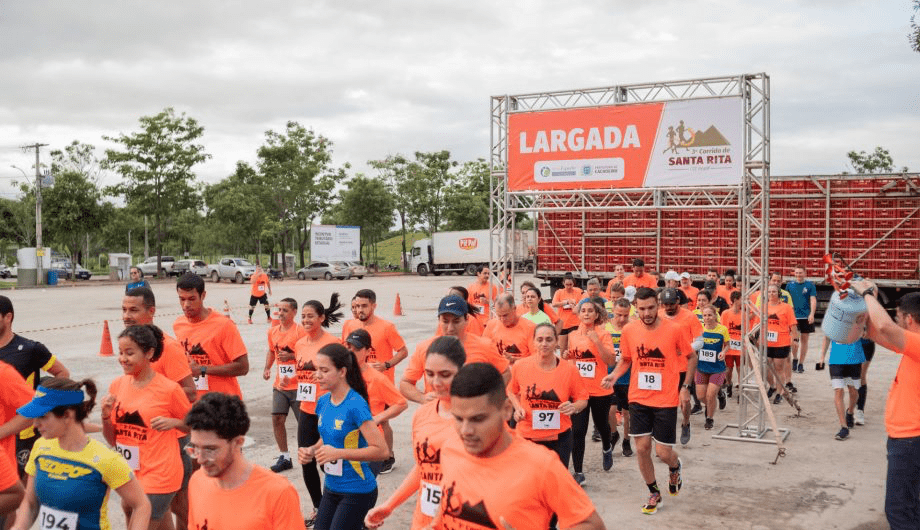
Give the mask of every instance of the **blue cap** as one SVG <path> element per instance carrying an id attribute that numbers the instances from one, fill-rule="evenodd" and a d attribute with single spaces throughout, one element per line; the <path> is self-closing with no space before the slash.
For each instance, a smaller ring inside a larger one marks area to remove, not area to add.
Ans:
<path id="1" fill-rule="evenodd" d="M 85 398 L 84 392 L 80 390 L 73 391 L 50 389 L 40 385 L 36 390 L 33 399 L 28 403 L 17 409 L 17 413 L 28 418 L 37 418 L 43 416 L 56 407 L 70 405 L 75 405 L 83 403 Z"/>
<path id="2" fill-rule="evenodd" d="M 450 295 L 443 298 L 440 302 L 438 310 L 438 315 L 449 313 L 461 317 L 465 317 L 468 313 L 468 307 L 467 302 L 457 295 Z"/>

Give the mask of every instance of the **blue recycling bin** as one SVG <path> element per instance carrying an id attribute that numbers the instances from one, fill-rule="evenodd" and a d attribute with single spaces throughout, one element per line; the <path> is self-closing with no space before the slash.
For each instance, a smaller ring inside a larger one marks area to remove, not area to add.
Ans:
<path id="1" fill-rule="evenodd" d="M 58 274 L 56 270 L 51 269 L 47 271 L 47 285 L 53 286 L 58 284 Z"/>

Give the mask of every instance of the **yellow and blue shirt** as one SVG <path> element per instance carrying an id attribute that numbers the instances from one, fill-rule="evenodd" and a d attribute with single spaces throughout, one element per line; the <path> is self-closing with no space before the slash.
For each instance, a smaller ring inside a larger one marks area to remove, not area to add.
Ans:
<path id="1" fill-rule="evenodd" d="M 318 418 L 318 429 L 324 445 L 342 449 L 354 449 L 368 447 L 367 442 L 358 429 L 365 421 L 374 421 L 368 403 L 351 388 L 341 403 L 335 404 L 331 401 L 331 394 L 325 394 L 317 400 L 316 411 Z M 334 492 L 342 494 L 353 493 L 369 493 L 377 487 L 376 480 L 367 462 L 350 461 L 346 460 L 326 464 L 322 467 L 326 475 L 325 487 Z"/>
<path id="2" fill-rule="evenodd" d="M 703 346 L 699 352 L 697 370 L 702 373 L 709 374 L 723 373 L 726 369 L 725 359 L 719 360 L 719 355 L 730 341 L 730 335 L 727 327 L 721 324 L 717 324 L 714 328 L 708 329 L 704 326 L 703 331 Z M 705 359 L 715 359 L 714 361 L 704 360 Z"/>
<path id="3" fill-rule="evenodd" d="M 53 513 L 65 513 L 64 518 L 77 518 L 76 530 L 110 530 L 107 509 L 109 492 L 126 484 L 132 479 L 132 472 L 122 456 L 92 438 L 81 451 L 74 452 L 61 449 L 57 439 L 40 438 L 36 441 L 25 469 L 34 479 L 36 495 L 41 506 Z"/>
<path id="4" fill-rule="evenodd" d="M 617 331 L 609 321 L 605 325 L 605 329 L 611 336 L 615 351 L 617 364 L 620 360 L 620 345 L 621 331 Z M 631 374 L 631 367 L 627 372 L 616 381 L 614 385 L 629 385 L 630 376 Z M 615 364 L 608 367 L 608 374 L 612 373 L 615 368 Z"/>

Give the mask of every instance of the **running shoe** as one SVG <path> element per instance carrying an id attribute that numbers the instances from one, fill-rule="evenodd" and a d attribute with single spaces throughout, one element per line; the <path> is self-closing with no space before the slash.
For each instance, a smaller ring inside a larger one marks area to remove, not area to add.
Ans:
<path id="1" fill-rule="evenodd" d="M 854 420 L 856 425 L 865 425 L 865 418 L 864 411 L 862 410 L 857 409 L 855 412 L 855 420 Z"/>
<path id="2" fill-rule="evenodd" d="M 304 520 L 305 529 L 308 530 L 313 529 L 315 524 L 316 518 L 318 513 L 315 509 L 310 517 Z"/>
<path id="3" fill-rule="evenodd" d="M 573 477 L 576 483 L 580 486 L 584 487 L 586 480 L 584 473 L 579 472 L 575 472 L 574 474 L 573 472 Z"/>
<path id="4" fill-rule="evenodd" d="M 839 432 L 835 435 L 835 439 L 841 441 L 846 440 L 849 436 L 849 429 L 845 427 L 842 427 Z"/>
<path id="5" fill-rule="evenodd" d="M 776 391 L 776 389 L 771 387 L 771 388 L 768 389 L 767 394 L 768 399 L 771 398 Z"/>
<path id="6" fill-rule="evenodd" d="M 697 415 L 702 413 L 703 411 L 702 405 L 698 402 L 692 407 L 691 411 L 691 415 Z"/>
<path id="7" fill-rule="evenodd" d="M 793 393 L 797 393 L 797 389 L 793 384 L 792 382 L 787 382 L 785 386 L 785 387 L 789 392 Z"/>
<path id="8" fill-rule="evenodd" d="M 381 467 L 379 474 L 387 474 L 393 471 L 395 464 L 395 457 L 391 456 L 382 462 Z"/>
<path id="9" fill-rule="evenodd" d="M 686 445 L 691 440 L 690 423 L 681 426 L 681 432 L 680 441 L 682 445 Z"/>
<path id="10" fill-rule="evenodd" d="M 669 476 L 669 494 L 672 496 L 677 496 L 682 486 L 682 473 L 681 475 L 682 465 L 681 461 L 678 457 L 678 466 L 676 470 L 670 471 Z"/>
<path id="11" fill-rule="evenodd" d="M 279 456 L 274 464 L 270 466 L 270 470 L 276 473 L 279 473 L 283 471 L 292 469 L 293 467 L 292 461 L 290 458 L 286 458 L 282 455 Z"/>
<path id="12" fill-rule="evenodd" d="M 801 364 L 801 362 L 798 366 L 797 373 L 802 374 L 804 373 L 804 364 Z"/>
<path id="13" fill-rule="evenodd" d="M 779 404 L 782 400 L 782 395 L 779 393 L 777 393 L 774 398 L 773 400 L 773 404 Z"/>
<path id="14" fill-rule="evenodd" d="M 633 455 L 633 452 L 631 448 L 631 444 L 629 439 L 625 439 L 623 442 L 622 447 L 622 453 L 624 457 L 629 457 Z"/>
<path id="15" fill-rule="evenodd" d="M 595 442 L 600 442 L 601 440 L 601 436 L 595 425 L 592 435 L 592 441 Z"/>
<path id="16" fill-rule="evenodd" d="M 705 422 L 705 429 L 707 430 L 711 430 L 714 426 L 714 422 L 713 418 L 707 418 Z"/>
<path id="17" fill-rule="evenodd" d="M 799 364 L 798 360 L 794 359 L 792 361 L 792 370 L 793 372 L 797 372 L 798 370 Z"/>
<path id="18" fill-rule="evenodd" d="M 729 383 L 725 390 L 726 393 L 728 398 L 734 397 L 733 396 L 733 386 L 730 384 Z"/>
<path id="19" fill-rule="evenodd" d="M 613 464 L 613 449 L 612 447 L 606 451 L 602 451 L 603 461 L 603 467 L 604 471 L 608 471 L 612 468 Z"/>
<path id="20" fill-rule="evenodd" d="M 617 430 L 613 430 L 611 434 L 610 447 L 611 451 L 615 446 L 620 439 L 620 434 Z"/>
<path id="21" fill-rule="evenodd" d="M 854 415 L 850 413 L 845 413 L 845 418 L 847 427 L 849 428 L 853 428 L 854 426 Z"/>
<path id="22" fill-rule="evenodd" d="M 251 318 L 248 319 L 248 324 L 253 324 L 253 322 Z"/>
<path id="23" fill-rule="evenodd" d="M 719 410 L 723 410 L 726 406 L 727 403 L 727 399 L 726 394 L 724 390 L 720 389 L 718 395 L 718 402 Z"/>
<path id="24" fill-rule="evenodd" d="M 658 492 L 654 492 L 656 493 L 651 493 L 647 502 L 642 508 L 642 513 L 650 515 L 656 513 L 658 508 L 662 503 L 662 495 Z"/>

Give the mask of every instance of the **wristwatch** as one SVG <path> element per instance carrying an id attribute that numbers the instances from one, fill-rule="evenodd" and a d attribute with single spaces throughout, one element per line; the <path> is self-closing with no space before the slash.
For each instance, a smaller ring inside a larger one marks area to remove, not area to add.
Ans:
<path id="1" fill-rule="evenodd" d="M 692 388 L 690 384 L 685 384 L 681 386 L 683 386 L 683 388 L 690 390 Z"/>
<path id="2" fill-rule="evenodd" d="M 390 363 L 387 361 L 385 362 L 384 363 L 385 369 L 390 369 L 391 367 Z"/>
<path id="3" fill-rule="evenodd" d="M 865 297 L 865 296 L 869 295 L 876 296 L 876 289 L 874 285 L 868 288 L 861 293 L 861 296 Z"/>
<path id="4" fill-rule="evenodd" d="M 201 366 L 200 369 L 200 375 L 202 376 L 206 376 L 207 367 L 205 366 Z"/>

